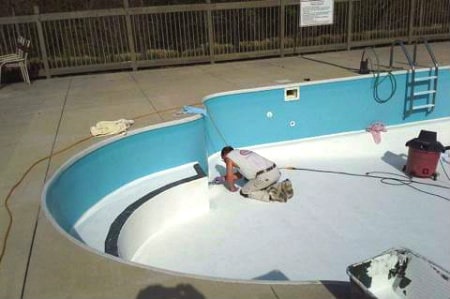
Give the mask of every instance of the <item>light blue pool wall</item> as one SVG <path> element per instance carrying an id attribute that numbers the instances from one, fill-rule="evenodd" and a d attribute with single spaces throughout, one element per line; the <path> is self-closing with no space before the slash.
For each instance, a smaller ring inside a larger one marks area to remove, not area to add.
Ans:
<path id="1" fill-rule="evenodd" d="M 379 104 L 373 98 L 373 78 L 369 76 L 352 78 L 347 80 L 290 85 L 291 87 L 300 86 L 300 101 L 284 102 L 284 85 L 267 88 L 218 94 L 209 97 L 203 101 L 208 113 L 206 117 L 196 117 L 180 123 L 142 130 L 124 137 L 114 139 L 101 146 L 95 146 L 68 162 L 63 168 L 59 169 L 47 184 L 43 196 L 48 211 L 54 219 L 66 232 L 70 232 L 77 220 L 87 211 L 104 197 L 122 186 L 139 178 L 164 170 L 189 163 L 198 162 L 207 174 L 207 157 L 219 151 L 226 144 L 241 147 L 358 130 L 363 130 L 373 122 L 378 121 L 391 125 L 450 116 L 450 69 L 441 70 L 441 82 L 447 82 L 439 85 L 436 107 L 432 113 L 419 112 L 404 119 L 404 103 L 407 74 L 397 74 L 397 89 L 393 98 L 385 104 Z M 380 88 L 380 97 L 384 96 L 391 90 L 383 84 Z M 266 116 L 269 111 L 274 115 L 271 119 Z M 289 125 L 294 120 L 295 126 Z"/>
<path id="2" fill-rule="evenodd" d="M 47 187 L 46 204 L 49 211 L 56 221 L 65 231 L 69 232 L 78 219 L 90 208 L 108 194 L 130 182 L 153 173 L 188 163 L 198 162 L 206 173 L 207 169 L 207 157 L 205 151 L 206 145 L 205 141 L 204 122 L 199 116 L 196 120 L 144 131 L 121 138 L 100 147 L 94 148 L 84 155 L 72 161 L 54 176 Z"/>
<path id="3" fill-rule="evenodd" d="M 241 147 L 339 133 L 343 132 L 363 130 L 374 122 L 381 122 L 387 125 L 396 125 L 411 122 L 441 118 L 450 116 L 450 68 L 442 68 L 440 74 L 435 109 L 430 113 L 418 111 L 405 118 L 405 99 L 409 94 L 410 73 L 400 72 L 395 75 L 397 87 L 391 99 L 385 103 L 378 103 L 374 97 L 374 78 L 370 75 L 332 81 L 300 83 L 289 87 L 300 87 L 300 99 L 296 101 L 284 101 L 285 86 L 279 86 L 266 89 L 258 89 L 218 94 L 208 97 L 203 101 L 208 113 L 206 129 L 208 152 L 210 154 L 217 152 L 226 144 L 236 147 Z M 393 89 L 387 77 L 378 87 L 379 98 L 387 99 Z M 429 75 L 429 70 L 417 71 L 417 77 Z M 272 118 L 267 117 L 267 112 L 272 112 Z M 427 87 L 422 85 L 418 90 L 422 90 Z"/>

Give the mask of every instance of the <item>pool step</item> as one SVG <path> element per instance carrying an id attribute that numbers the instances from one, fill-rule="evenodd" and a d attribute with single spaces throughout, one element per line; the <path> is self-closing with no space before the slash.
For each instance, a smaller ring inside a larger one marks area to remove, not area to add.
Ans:
<path id="1" fill-rule="evenodd" d="M 438 76 L 430 76 L 426 77 L 423 77 L 415 78 L 415 81 L 416 83 L 429 81 L 433 80 L 437 80 L 438 78 Z"/>
<path id="2" fill-rule="evenodd" d="M 413 109 L 414 110 L 418 110 L 429 109 L 434 108 L 435 105 L 433 104 L 426 104 L 424 105 L 419 105 L 413 106 L 412 110 Z"/>
<path id="3" fill-rule="evenodd" d="M 426 95 L 432 94 L 436 93 L 436 90 L 426 90 L 424 91 L 414 92 L 413 95 L 415 97 Z"/>

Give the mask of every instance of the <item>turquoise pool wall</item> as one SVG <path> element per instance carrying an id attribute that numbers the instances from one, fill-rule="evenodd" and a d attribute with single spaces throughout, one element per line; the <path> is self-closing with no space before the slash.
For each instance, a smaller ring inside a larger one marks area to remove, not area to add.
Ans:
<path id="1" fill-rule="evenodd" d="M 56 221 L 68 233 L 81 215 L 109 193 L 132 181 L 156 172 L 192 162 L 199 162 L 206 174 L 207 171 L 207 162 L 204 123 L 203 118 L 198 118 L 191 121 L 144 131 L 118 139 L 103 146 L 93 149 L 86 154 L 69 163 L 54 176 L 47 187 L 46 200 L 47 208 Z"/>
<path id="2" fill-rule="evenodd" d="M 387 125 L 396 125 L 404 123 L 441 118 L 450 116 L 450 68 L 442 68 L 440 74 L 435 109 L 430 113 L 418 111 L 405 118 L 405 98 L 409 92 L 409 73 L 401 72 L 396 74 L 396 87 L 395 92 L 391 99 L 384 103 L 377 102 L 374 97 L 374 81 L 372 76 L 358 77 L 336 81 L 297 84 L 289 85 L 291 87 L 300 87 L 300 99 L 296 101 L 284 101 L 284 86 L 265 89 L 258 89 L 218 94 L 209 97 L 204 100 L 204 104 L 208 111 L 207 126 L 208 154 L 219 151 L 226 143 L 236 147 L 241 147 L 345 132 L 363 130 L 374 122 L 382 122 Z M 387 99 L 393 89 L 388 77 L 378 87 L 379 99 Z M 417 77 L 429 75 L 429 71 L 422 70 L 417 72 Z M 423 83 L 418 90 L 423 90 L 427 88 Z M 272 113 L 272 118 L 267 117 L 268 112 Z"/>
<path id="3" fill-rule="evenodd" d="M 408 117 L 404 118 L 404 101 L 407 91 L 408 74 L 404 73 L 396 74 L 397 88 L 393 97 L 387 103 L 377 103 L 373 97 L 373 78 L 369 76 L 352 78 L 338 81 L 314 82 L 289 85 L 289 87 L 300 87 L 300 100 L 288 102 L 284 101 L 285 86 L 280 86 L 212 95 L 203 101 L 208 113 L 206 119 L 198 116 L 185 121 L 139 131 L 122 138 L 118 138 L 99 146 L 95 146 L 75 157 L 56 173 L 47 184 L 43 196 L 48 211 L 56 221 L 65 231 L 70 232 L 73 226 L 82 215 L 105 196 L 129 182 L 156 172 L 188 163 L 198 162 L 207 174 L 207 157 L 218 151 L 226 144 L 241 147 L 353 131 L 363 130 L 373 122 L 379 121 L 389 125 L 450 117 L 450 68 L 441 69 L 436 106 L 432 113 L 418 112 Z M 391 90 L 388 79 L 378 87 L 380 98 L 386 98 Z M 267 117 L 267 112 L 271 112 L 273 117 Z"/>

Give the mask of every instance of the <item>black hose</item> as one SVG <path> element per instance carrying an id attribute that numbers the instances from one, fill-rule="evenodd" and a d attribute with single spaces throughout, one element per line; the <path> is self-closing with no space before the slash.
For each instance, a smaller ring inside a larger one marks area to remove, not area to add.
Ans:
<path id="1" fill-rule="evenodd" d="M 394 185 L 391 181 L 399 183 L 395 185 L 403 185 L 408 186 L 419 192 L 444 199 L 450 202 L 450 198 L 445 197 L 437 194 L 420 189 L 412 184 L 423 185 L 450 190 L 450 187 L 440 185 L 436 184 L 422 182 L 414 180 L 407 176 L 394 173 L 384 172 L 367 172 L 364 174 L 360 174 L 340 171 L 324 170 L 315 169 L 307 168 L 289 167 L 285 167 L 280 169 L 303 171 L 315 172 L 322 173 L 340 175 L 352 176 L 359 177 L 372 178 L 379 179 L 381 183 L 392 185 Z M 376 173 L 383 174 L 387 174 L 392 175 L 388 176 L 376 175 Z M 391 177 L 393 176 L 399 176 L 400 178 Z"/>

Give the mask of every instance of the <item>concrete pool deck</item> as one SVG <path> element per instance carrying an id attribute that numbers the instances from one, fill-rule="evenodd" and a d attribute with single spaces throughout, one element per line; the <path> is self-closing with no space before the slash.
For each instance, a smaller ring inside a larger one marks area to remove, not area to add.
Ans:
<path id="1" fill-rule="evenodd" d="M 89 136 L 89 128 L 98 121 L 124 118 L 137 120 L 132 129 L 183 117 L 179 112 L 183 105 L 200 105 L 202 97 L 218 92 L 296 82 L 355 76 L 363 50 L 353 50 L 289 57 L 147 70 L 56 78 L 34 81 L 30 87 L 22 83 L 2 85 L 0 89 L 0 100 L 2 128 L 0 135 L 2 175 L 1 186 L 2 200 L 28 168 L 36 161 L 71 145 Z M 13 193 L 9 203 L 14 218 L 5 253 L 0 265 L 0 298 L 221 298 L 348 298 L 348 283 L 336 283 L 334 288 L 326 287 L 319 283 L 275 284 L 246 284 L 206 280 L 130 266 L 98 255 L 77 246 L 53 227 L 40 208 L 40 196 L 44 182 L 69 158 L 77 152 L 103 139 L 90 138 L 65 151 L 37 164 Z M 441 65 L 450 65 L 450 41 L 431 44 Z M 0 212 L 0 244 L 7 232 L 8 217 L 2 201 L 2 208 Z M 381 63 L 386 65 L 389 60 L 389 48 L 377 48 Z M 405 65 L 403 61 L 398 61 L 399 66 Z"/>

